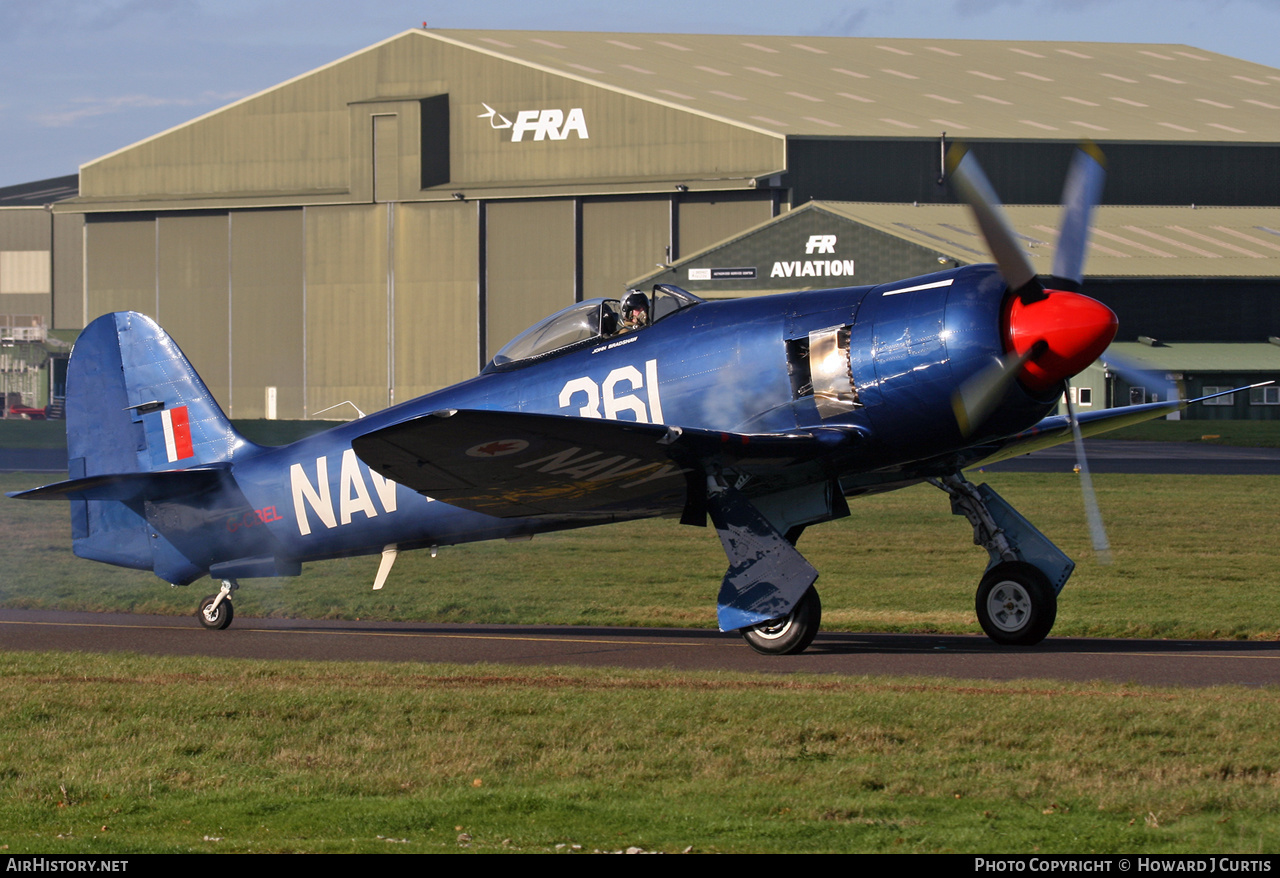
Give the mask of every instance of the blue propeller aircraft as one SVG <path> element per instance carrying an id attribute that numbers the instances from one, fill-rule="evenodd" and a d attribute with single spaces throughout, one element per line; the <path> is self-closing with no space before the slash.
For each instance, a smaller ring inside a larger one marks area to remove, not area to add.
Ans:
<path id="1" fill-rule="evenodd" d="M 282 447 L 261 447 L 239 436 L 173 340 L 153 320 L 134 312 L 110 313 L 90 323 L 77 340 L 66 377 L 69 480 L 10 496 L 69 499 L 75 555 L 146 571 L 180 586 L 210 575 L 222 588 L 202 601 L 197 616 L 206 628 L 223 629 L 233 620 L 232 594 L 244 578 L 300 575 L 303 561 L 382 554 L 374 588 L 381 588 L 400 551 L 661 516 L 698 526 L 711 519 L 730 563 L 718 596 L 718 625 L 767 655 L 797 653 L 809 646 L 821 623 L 816 571 L 794 547 L 806 526 L 848 515 L 847 498 L 930 481 L 950 495 L 954 513 L 966 515 L 991 558 L 977 592 L 976 611 L 984 631 L 998 643 L 1028 645 L 1044 639 L 1055 621 L 1057 598 L 1075 564 L 992 490 L 966 481 L 961 470 L 1164 414 L 1187 404 L 1177 401 L 1052 417 L 1067 381 L 1105 351 L 1118 326 L 1109 308 L 1080 294 L 1089 218 L 1105 176 L 1096 151 L 1082 147 L 1069 170 L 1061 234 L 1050 284 L 1040 283 L 972 154 L 952 151 L 952 181 L 973 208 L 996 261 L 886 284 L 710 302 L 667 284 L 617 300 L 585 300 L 545 319 L 511 340 L 475 378 Z"/>

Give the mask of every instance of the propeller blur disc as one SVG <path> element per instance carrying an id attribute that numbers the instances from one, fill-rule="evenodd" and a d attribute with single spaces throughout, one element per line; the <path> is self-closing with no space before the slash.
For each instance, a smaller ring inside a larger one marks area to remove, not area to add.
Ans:
<path id="1" fill-rule="evenodd" d="M 1096 560 L 1105 567 L 1113 562 L 1110 545 L 1105 529 L 1088 465 L 1082 436 L 1071 395 L 1071 387 L 1069 381 L 1063 384 L 1067 404 L 1068 418 L 1072 431 L 1086 516 Z"/>

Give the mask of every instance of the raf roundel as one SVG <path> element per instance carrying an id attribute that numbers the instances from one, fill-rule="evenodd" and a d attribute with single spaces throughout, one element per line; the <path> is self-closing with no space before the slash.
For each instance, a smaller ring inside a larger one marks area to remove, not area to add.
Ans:
<path id="1" fill-rule="evenodd" d="M 528 441 L 517 439 L 493 440 L 468 448 L 465 453 L 472 457 L 486 458 L 506 456 L 524 451 L 529 445 Z"/>

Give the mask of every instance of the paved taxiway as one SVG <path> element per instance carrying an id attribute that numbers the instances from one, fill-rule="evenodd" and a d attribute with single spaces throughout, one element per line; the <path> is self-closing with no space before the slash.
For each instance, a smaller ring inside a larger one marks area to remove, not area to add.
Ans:
<path id="1" fill-rule="evenodd" d="M 194 618 L 0 609 L 0 648 L 13 651 L 53 650 L 296 660 L 499 663 L 542 665 L 858 675 L 920 675 L 993 680 L 1050 680 L 1130 682 L 1153 685 L 1280 685 L 1280 642 L 1113 640 L 1053 637 L 1033 649 L 998 648 L 984 637 L 824 633 L 803 656 L 763 657 L 749 650 L 738 637 L 705 630 L 551 627 L 238 618 L 228 631 L 204 631 Z"/>
<path id="2" fill-rule="evenodd" d="M 1085 442 L 1090 472 L 1099 473 L 1229 475 L 1280 475 L 1280 448 L 1254 448 L 1212 445 L 1193 442 L 1156 442 L 1121 440 L 1092 439 Z M 1066 472 L 1071 470 L 1077 461 L 1073 443 L 1067 443 L 994 464 L 985 469 L 992 471 L 1041 472 Z"/>

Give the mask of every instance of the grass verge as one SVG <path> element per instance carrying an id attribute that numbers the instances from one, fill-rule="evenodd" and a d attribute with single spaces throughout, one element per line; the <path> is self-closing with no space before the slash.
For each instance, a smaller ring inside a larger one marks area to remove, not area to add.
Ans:
<path id="1" fill-rule="evenodd" d="M 547 851 L 643 849 L 656 851 L 755 852 L 1262 853 L 1280 847 L 1280 745 L 1273 732 L 1280 690 L 1169 690 L 1104 684 L 1000 683 L 526 668 L 294 663 L 64 654 L 0 654 L 0 841 L 10 853 Z"/>
<path id="2" fill-rule="evenodd" d="M 1080 564 L 1061 596 L 1055 636 L 1280 639 L 1280 589 L 1274 589 L 1275 561 L 1270 536 L 1280 531 L 1280 477 L 1108 475 L 1094 477 L 1117 561 L 1103 568 L 1092 560 L 1076 475 L 990 472 L 983 477 Z M 382 592 L 370 591 L 378 558 L 364 557 L 306 565 L 301 578 L 246 581 L 236 597 L 236 615 L 472 622 L 715 627 L 715 594 L 726 563 L 713 530 L 648 521 L 548 535 L 523 543 L 494 542 L 442 548 L 435 560 L 426 552 L 405 553 Z M 978 633 L 972 598 L 986 561 L 963 518 L 951 515 L 945 495 L 927 485 L 853 501 L 851 517 L 808 529 L 799 546 L 819 571 L 826 630 Z M 0 602 L 6 606 L 189 614 L 214 584 L 207 579 L 185 589 L 171 589 L 149 573 L 122 570 L 72 557 L 65 503 L 1 501 Z M 41 475 L 0 475 L 0 488 L 11 491 L 40 484 Z"/>
<path id="3" fill-rule="evenodd" d="M 1104 434 L 1099 438 L 1110 439 L 1179 442 L 1198 442 L 1206 444 L 1245 447 L 1280 447 L 1280 420 L 1219 420 L 1187 419 L 1176 421 L 1156 419 Z"/>

